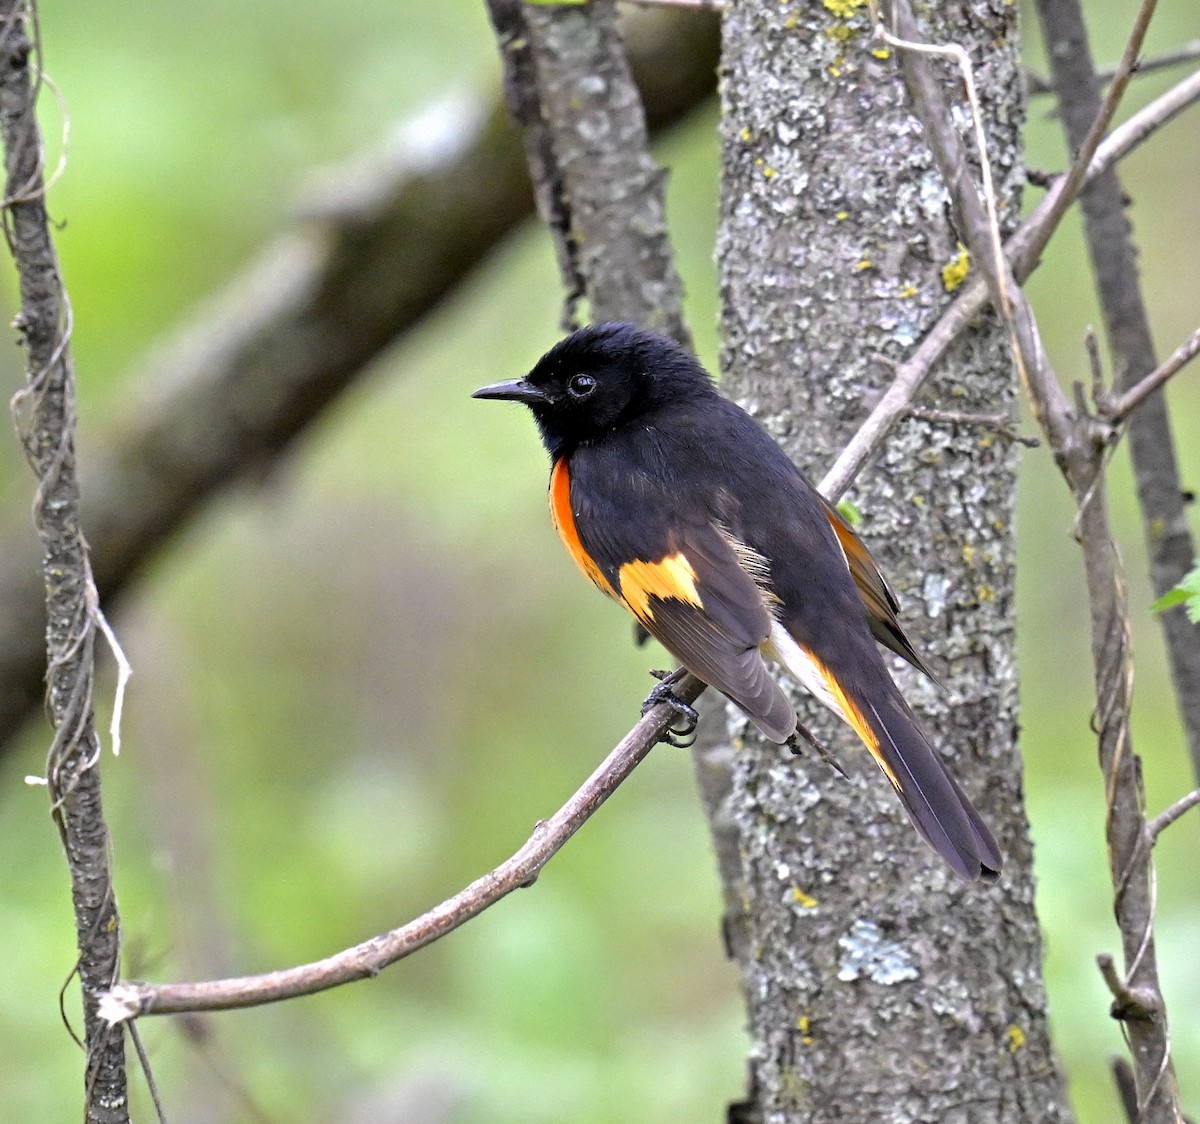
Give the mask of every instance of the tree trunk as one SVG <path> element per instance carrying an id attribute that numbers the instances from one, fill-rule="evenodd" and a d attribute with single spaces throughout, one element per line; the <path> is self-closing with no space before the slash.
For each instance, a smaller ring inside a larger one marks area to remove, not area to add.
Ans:
<path id="1" fill-rule="evenodd" d="M 750 1096 L 730 1114 L 737 1120 L 1065 1121 L 1071 1118 L 1047 1030 L 1040 933 L 1033 906 L 1032 853 L 1022 802 L 1014 647 L 1014 446 L 992 429 L 960 421 L 907 419 L 858 483 L 864 537 L 901 598 L 905 624 L 946 685 L 944 692 L 904 670 L 896 676 L 962 785 L 997 834 L 1007 865 L 997 885 L 962 884 L 917 837 L 877 767 L 850 747 L 854 737 L 802 700 L 802 719 L 839 749 L 852 777 L 843 781 L 812 754 L 795 759 L 731 718 L 728 743 L 705 754 L 701 775 L 728 765 L 729 798 L 710 809 L 727 890 L 727 937 L 742 972 L 752 1038 Z M 813 477 L 827 466 L 890 377 L 888 361 L 903 358 L 947 301 L 960 251 L 945 189 L 912 114 L 891 53 L 872 43 L 866 6 L 856 2 L 801 5 L 735 0 L 725 7 L 722 83 L 723 191 L 719 247 L 725 388 L 755 414 Z M 963 43 L 976 64 L 1002 218 L 1016 218 L 1022 173 L 1015 8 L 975 1 L 931 8 L 939 22 L 922 30 L 931 41 Z M 962 341 L 921 405 L 958 414 L 1010 414 L 1015 388 L 1003 330 L 989 317 Z M 946 70 L 950 94 L 958 99 L 962 84 Z"/>

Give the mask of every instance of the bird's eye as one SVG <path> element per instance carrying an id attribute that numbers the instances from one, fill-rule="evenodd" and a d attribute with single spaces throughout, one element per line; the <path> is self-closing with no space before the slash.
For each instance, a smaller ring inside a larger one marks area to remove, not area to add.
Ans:
<path id="1" fill-rule="evenodd" d="M 581 400 L 589 396 L 595 389 L 597 384 L 595 378 L 586 374 L 577 374 L 568 380 L 567 389 L 569 394 L 577 400 Z"/>

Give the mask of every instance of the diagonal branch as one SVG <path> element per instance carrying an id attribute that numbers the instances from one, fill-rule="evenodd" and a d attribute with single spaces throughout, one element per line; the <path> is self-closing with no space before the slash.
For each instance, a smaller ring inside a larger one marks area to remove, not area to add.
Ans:
<path id="1" fill-rule="evenodd" d="M 819 489 L 832 500 L 840 497 L 891 426 L 905 414 L 925 379 L 949 346 L 984 307 L 989 299 L 987 286 L 980 276 L 969 281 L 961 293 L 919 343 L 912 355 L 897 367 L 895 378 L 823 479 Z M 1195 72 L 1128 119 L 1099 145 L 1087 168 L 1083 183 L 1088 183 L 1106 169 L 1113 166 L 1161 128 L 1200 99 L 1200 71 Z M 1017 281 L 1024 281 L 1035 269 L 1042 252 L 1067 210 L 1062 202 L 1070 185 L 1062 176 L 1004 246 Z"/>
<path id="2" fill-rule="evenodd" d="M 1118 396 L 1108 398 L 1100 403 L 1102 417 L 1115 425 L 1127 417 L 1200 353 L 1200 329 L 1198 329 L 1163 362 Z"/>
<path id="3" fill-rule="evenodd" d="M 543 198 L 558 199 L 548 213 L 569 222 L 570 235 L 556 227 L 568 290 L 580 279 L 597 317 L 657 322 L 687 340 L 682 318 L 682 287 L 673 266 L 662 210 L 662 178 L 649 155 L 645 115 L 618 35 L 612 3 L 594 3 L 583 11 L 523 12 L 505 0 L 492 0 L 491 11 L 505 57 L 508 100 L 528 129 L 525 150 Z M 676 718 L 671 707 L 660 704 L 641 721 L 562 809 L 538 827 L 530 841 L 504 864 L 410 924 L 313 964 L 252 978 L 171 985 L 124 984 L 110 992 L 104 1011 L 114 1023 L 146 1013 L 248 1006 L 306 994 L 372 975 L 458 927 L 520 886 L 530 884 L 544 865 L 642 760 Z M 672 689 L 682 702 L 693 703 L 706 685 L 685 674 Z M 588 186 L 598 165 L 604 171 L 598 186 Z M 543 97 L 559 104 L 543 111 Z M 600 90 L 591 78 L 604 75 Z"/>

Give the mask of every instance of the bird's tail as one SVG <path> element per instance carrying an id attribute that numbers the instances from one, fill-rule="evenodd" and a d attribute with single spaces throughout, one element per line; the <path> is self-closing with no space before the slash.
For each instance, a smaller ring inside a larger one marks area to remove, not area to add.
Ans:
<path id="1" fill-rule="evenodd" d="M 895 789 L 914 826 L 936 852 L 960 875 L 968 880 L 996 881 L 1001 869 L 1001 857 L 996 842 L 985 823 L 943 763 L 919 723 L 892 683 L 879 699 L 860 692 L 849 693 L 834 683 L 829 684 L 839 709 L 867 747 Z"/>

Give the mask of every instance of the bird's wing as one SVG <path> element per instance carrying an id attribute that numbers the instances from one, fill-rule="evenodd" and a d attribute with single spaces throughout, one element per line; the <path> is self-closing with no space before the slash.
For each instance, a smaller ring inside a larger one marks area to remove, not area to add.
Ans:
<path id="1" fill-rule="evenodd" d="M 639 622 L 692 672 L 736 702 L 766 735 L 783 743 L 795 729 L 795 712 L 768 671 L 759 647 L 770 636 L 772 621 L 766 593 L 747 568 L 748 557 L 726 533 L 712 523 L 674 528 L 661 558 L 633 558 L 619 565 L 615 582 L 621 598 Z"/>
<path id="2" fill-rule="evenodd" d="M 935 682 L 936 678 L 903 630 L 898 618 L 899 606 L 897 598 L 858 535 L 831 503 L 814 491 L 835 534 L 860 597 L 866 609 L 870 629 L 876 640 L 903 658 Z"/>
<path id="3" fill-rule="evenodd" d="M 562 539 L 583 571 L 630 610 L 639 623 L 695 675 L 736 702 L 769 738 L 782 743 L 795 730 L 795 712 L 767 669 L 759 649 L 771 632 L 770 594 L 765 590 L 765 563 L 698 510 L 688 517 L 663 493 L 642 489 L 625 497 L 610 485 L 606 490 L 569 488 L 569 502 L 563 502 L 567 468 L 559 461 L 551 487 L 561 490 L 554 518 Z"/>

